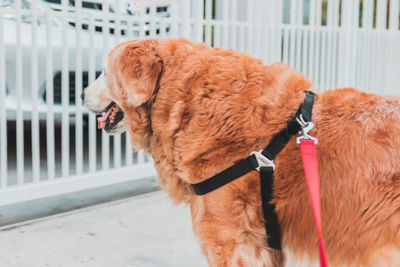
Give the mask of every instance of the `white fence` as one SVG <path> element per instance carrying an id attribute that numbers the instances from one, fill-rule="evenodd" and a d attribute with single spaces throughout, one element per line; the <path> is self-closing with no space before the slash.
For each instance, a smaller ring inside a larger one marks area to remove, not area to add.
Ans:
<path id="1" fill-rule="evenodd" d="M 330 88 L 352 86 L 367 92 L 398 94 L 400 85 L 400 59 L 399 0 L 291 0 L 150 0 L 146 1 L 52 0 L 17 0 L 13 1 L 1 1 L 0 14 L 0 205 L 6 204 L 141 178 L 155 174 L 151 161 L 142 153 L 134 153 L 125 134 L 112 137 L 96 129 L 95 115 L 89 114 L 82 104 L 79 96 L 84 86 L 95 79 L 97 73 L 102 70 L 101 63 L 104 56 L 114 44 L 130 39 L 152 37 L 184 37 L 216 47 L 231 48 L 248 53 L 263 60 L 267 65 L 281 60 L 305 74 L 321 91 Z"/>

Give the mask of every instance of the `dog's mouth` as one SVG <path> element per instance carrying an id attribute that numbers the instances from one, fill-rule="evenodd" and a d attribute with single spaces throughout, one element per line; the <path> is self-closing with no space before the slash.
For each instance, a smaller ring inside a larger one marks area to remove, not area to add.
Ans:
<path id="1" fill-rule="evenodd" d="M 124 113 L 120 107 L 114 102 L 111 102 L 102 113 L 103 113 L 103 115 L 97 118 L 98 125 L 98 129 L 103 129 L 107 131 L 108 132 L 112 130 L 124 117 Z"/>

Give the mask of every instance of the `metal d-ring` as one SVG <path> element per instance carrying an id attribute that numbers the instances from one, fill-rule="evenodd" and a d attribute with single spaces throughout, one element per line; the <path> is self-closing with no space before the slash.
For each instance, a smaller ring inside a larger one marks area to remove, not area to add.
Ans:
<path id="1" fill-rule="evenodd" d="M 296 144 L 300 144 L 300 140 L 313 140 L 315 144 L 318 144 L 318 139 L 308 134 L 314 127 L 314 123 L 311 121 L 305 122 L 302 115 L 301 113 L 299 118 L 296 118 L 297 122 L 299 123 L 301 127 L 301 131 L 298 133 L 300 134 L 302 133 L 303 135 L 298 137 L 296 140 Z"/>
<path id="2" fill-rule="evenodd" d="M 255 169 L 259 171 L 261 167 L 272 167 L 274 171 L 275 169 L 275 165 L 273 161 L 273 160 L 268 159 L 267 157 L 262 154 L 262 150 L 258 151 L 254 151 L 250 154 L 253 155 L 254 155 L 257 161 L 258 165 Z"/>

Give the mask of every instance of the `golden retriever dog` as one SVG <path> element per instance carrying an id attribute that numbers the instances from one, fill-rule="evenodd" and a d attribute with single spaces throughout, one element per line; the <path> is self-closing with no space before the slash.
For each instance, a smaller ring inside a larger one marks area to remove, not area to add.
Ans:
<path id="1" fill-rule="evenodd" d="M 281 232 L 282 252 L 268 248 L 262 213 L 259 173 L 255 170 L 212 192 L 201 196 L 195 195 L 191 185 L 205 180 L 231 166 L 236 160 L 247 157 L 253 151 L 264 149 L 274 135 L 282 130 L 304 100 L 306 90 L 312 89 L 312 85 L 303 75 L 280 63 L 268 66 L 244 53 L 215 48 L 181 39 L 145 39 L 126 42 L 118 45 L 108 55 L 102 75 L 87 88 L 82 96 L 87 107 L 94 112 L 103 114 L 98 120 L 99 127 L 111 133 L 129 131 L 133 144 L 143 149 L 153 157 L 161 185 L 175 202 L 189 204 L 194 231 L 201 243 L 202 250 L 211 266 L 318 266 L 318 241 L 304 175 L 300 151 L 294 136 L 275 161 L 274 200 Z M 313 121 L 316 127 L 309 133 L 319 139 L 317 147 L 321 192 L 323 234 L 330 266 L 400 266 L 400 99 L 395 97 L 364 93 L 348 88 L 328 91 L 317 94 L 313 110 Z"/>

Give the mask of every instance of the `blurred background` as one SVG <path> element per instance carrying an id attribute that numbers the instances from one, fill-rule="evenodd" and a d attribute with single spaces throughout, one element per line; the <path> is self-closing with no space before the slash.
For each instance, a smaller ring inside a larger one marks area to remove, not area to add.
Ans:
<path id="1" fill-rule="evenodd" d="M 155 37 L 181 37 L 213 46 L 244 51 L 268 64 L 283 61 L 304 74 L 319 91 L 340 87 L 355 87 L 361 91 L 385 94 L 400 94 L 400 65 L 399 0 L 148 0 L 0 0 L 0 227 L 30 219 L 157 190 L 152 160 L 142 152 L 133 152 L 127 134 L 111 136 L 96 128 L 96 117 L 88 112 L 79 97 L 83 89 L 101 73 L 103 59 L 115 44 L 128 40 Z"/>

